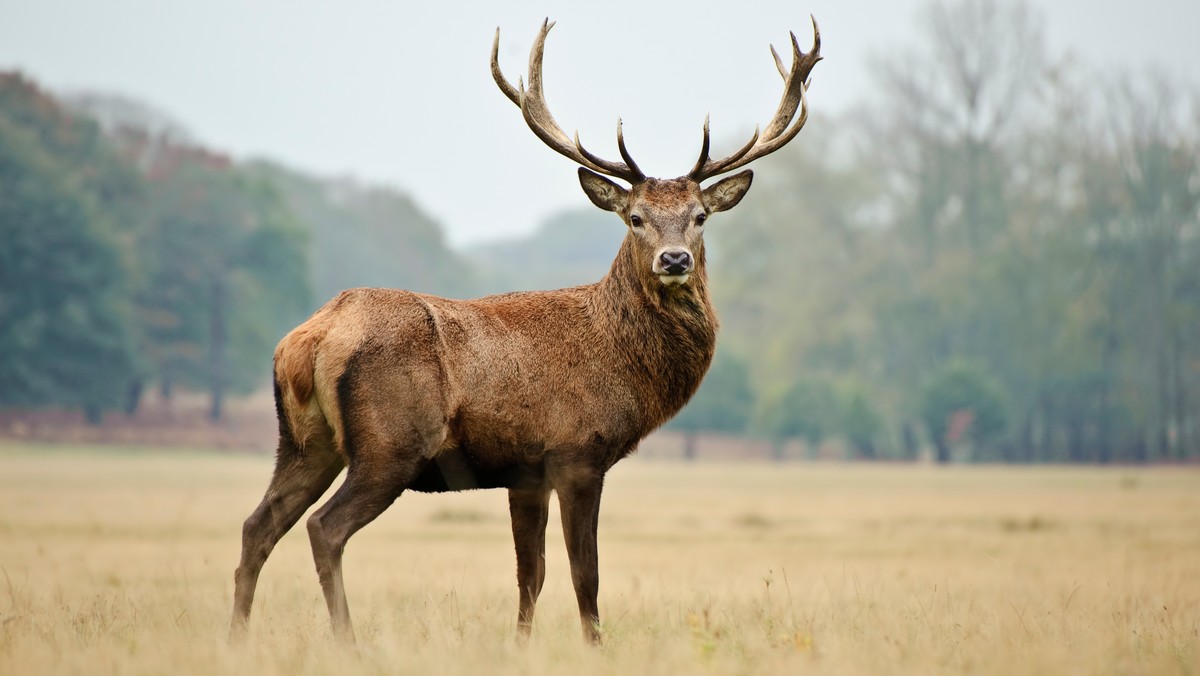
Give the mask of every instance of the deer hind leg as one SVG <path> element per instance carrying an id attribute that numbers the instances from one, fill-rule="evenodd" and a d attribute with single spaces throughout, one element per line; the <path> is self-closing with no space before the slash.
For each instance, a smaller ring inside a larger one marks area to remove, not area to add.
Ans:
<path id="1" fill-rule="evenodd" d="M 349 538 L 385 511 L 415 479 L 445 441 L 448 432 L 441 386 L 441 370 L 424 364 L 412 365 L 408 351 L 414 347 L 410 340 L 387 349 L 363 350 L 351 356 L 337 379 L 336 427 L 341 429 L 338 438 L 348 465 L 346 478 L 327 503 L 314 512 L 307 523 L 314 562 L 330 614 L 334 635 L 344 643 L 353 644 L 355 640 L 343 582 L 342 563 L 344 548 Z"/>
<path id="2" fill-rule="evenodd" d="M 509 504 L 517 562 L 517 576 L 519 591 L 518 636 L 520 640 L 527 640 L 531 632 L 536 602 L 543 586 L 545 575 L 545 532 L 548 518 L 549 488 L 509 489 Z"/>
<path id="3" fill-rule="evenodd" d="M 410 460 L 404 457 L 389 457 L 386 462 L 373 464 L 351 462 L 346 479 L 329 501 L 310 517 L 307 524 L 315 565 L 330 614 L 334 635 L 344 643 L 353 644 L 355 639 L 347 603 L 342 574 L 342 559 L 346 543 L 351 536 L 385 511 L 398 497 L 417 475 L 425 462 L 414 453 Z"/>
<path id="4" fill-rule="evenodd" d="M 244 523 L 240 564 L 235 572 L 235 596 L 230 629 L 230 640 L 236 640 L 244 635 L 255 593 L 258 578 L 262 567 L 280 538 L 296 523 L 304 512 L 321 497 L 344 467 L 343 462 L 327 441 L 313 440 L 303 451 L 297 448 L 290 435 L 285 431 L 281 436 L 274 474 L 262 501 Z"/>

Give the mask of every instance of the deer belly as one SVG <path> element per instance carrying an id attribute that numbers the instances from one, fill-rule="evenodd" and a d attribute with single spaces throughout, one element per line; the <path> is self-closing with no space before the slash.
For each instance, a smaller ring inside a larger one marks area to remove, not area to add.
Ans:
<path id="1" fill-rule="evenodd" d="M 461 448 L 451 448 L 443 451 L 428 462 L 409 488 L 416 491 L 430 493 L 492 488 L 537 488 L 545 483 L 545 467 L 543 462 L 521 462 L 498 465 L 484 465 Z"/>

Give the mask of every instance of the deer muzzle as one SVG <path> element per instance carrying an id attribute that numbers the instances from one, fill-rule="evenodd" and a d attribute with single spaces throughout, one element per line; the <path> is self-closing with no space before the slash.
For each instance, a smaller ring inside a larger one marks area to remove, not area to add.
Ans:
<path id="1" fill-rule="evenodd" d="M 661 251 L 655 258 L 653 270 L 663 283 L 669 285 L 686 283 L 695 265 L 694 258 L 688 250 L 680 247 L 673 247 Z"/>

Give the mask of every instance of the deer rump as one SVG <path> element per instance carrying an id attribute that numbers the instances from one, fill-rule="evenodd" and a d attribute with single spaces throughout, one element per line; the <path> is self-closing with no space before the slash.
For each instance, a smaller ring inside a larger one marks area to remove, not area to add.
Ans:
<path id="1" fill-rule="evenodd" d="M 604 470 L 632 451 L 639 439 L 663 421 L 663 407 L 639 400 L 636 374 L 609 359 L 596 359 L 598 354 L 612 354 L 617 346 L 598 330 L 583 295 L 570 289 L 559 292 L 509 294 L 471 301 L 458 301 L 390 289 L 359 289 L 343 292 L 282 340 L 275 353 L 275 383 L 281 435 L 289 435 L 295 444 L 280 444 L 301 453 L 333 450 L 349 465 L 358 447 L 387 448 L 397 456 L 420 457 L 424 465 L 407 488 L 428 493 L 483 488 L 543 486 L 547 452 L 588 458 L 591 465 Z M 681 407 L 699 382 L 676 394 Z"/>

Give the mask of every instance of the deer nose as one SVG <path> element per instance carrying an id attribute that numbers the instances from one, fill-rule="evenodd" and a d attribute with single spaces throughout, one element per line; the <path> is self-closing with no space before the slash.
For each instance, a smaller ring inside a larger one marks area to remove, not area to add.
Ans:
<path id="1" fill-rule="evenodd" d="M 692 265 L 692 257 L 688 251 L 681 249 L 674 249 L 662 252 L 660 256 L 661 266 L 666 274 L 671 275 L 680 275 L 690 272 Z"/>

